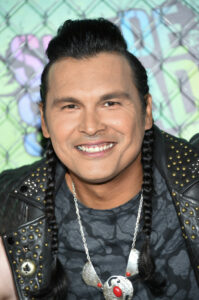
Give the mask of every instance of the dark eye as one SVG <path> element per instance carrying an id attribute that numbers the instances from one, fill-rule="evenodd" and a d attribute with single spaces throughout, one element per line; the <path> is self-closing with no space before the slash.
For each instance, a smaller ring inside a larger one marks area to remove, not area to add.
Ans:
<path id="1" fill-rule="evenodd" d="M 109 101 L 105 102 L 104 106 L 108 107 L 113 106 L 119 104 L 118 102 L 112 101 Z"/>
<path id="2" fill-rule="evenodd" d="M 73 104 L 69 104 L 64 106 L 60 109 L 70 109 L 68 110 L 72 109 L 76 109 L 77 107 L 77 105 Z"/>

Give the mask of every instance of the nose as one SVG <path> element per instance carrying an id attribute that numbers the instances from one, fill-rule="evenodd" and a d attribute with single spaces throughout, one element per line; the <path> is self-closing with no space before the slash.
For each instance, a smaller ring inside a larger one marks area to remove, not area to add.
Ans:
<path id="1" fill-rule="evenodd" d="M 84 133 L 90 136 L 91 136 L 95 135 L 104 130 L 105 130 L 106 126 L 103 122 L 102 117 L 103 116 L 99 116 L 97 112 L 92 110 L 93 111 L 84 111 L 80 122 L 79 128 L 80 132 Z"/>

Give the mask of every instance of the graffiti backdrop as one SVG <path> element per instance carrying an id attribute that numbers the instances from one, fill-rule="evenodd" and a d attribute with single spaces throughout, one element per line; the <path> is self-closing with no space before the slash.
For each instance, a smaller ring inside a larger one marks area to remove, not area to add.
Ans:
<path id="1" fill-rule="evenodd" d="M 41 155 L 41 147 L 40 120 L 38 106 L 40 77 L 43 67 L 46 63 L 45 50 L 51 38 L 55 34 L 58 27 L 65 19 L 105 17 L 119 26 L 128 44 L 128 49 L 140 59 L 148 71 L 150 88 L 153 99 L 153 114 L 156 124 L 171 133 L 188 139 L 194 134 L 199 132 L 199 94 L 198 90 L 199 80 L 199 0 L 173 0 L 169 1 L 153 0 L 148 1 L 106 0 L 64 0 L 50 0 L 46 1 L 34 0 L 8 0 L 0 2 L 0 109 L 0 170 L 16 167 L 39 159 Z"/>

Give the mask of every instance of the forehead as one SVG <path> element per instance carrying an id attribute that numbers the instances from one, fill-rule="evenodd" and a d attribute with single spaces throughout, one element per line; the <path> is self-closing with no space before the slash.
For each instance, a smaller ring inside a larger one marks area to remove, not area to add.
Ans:
<path id="1" fill-rule="evenodd" d="M 135 88 L 133 81 L 132 71 L 129 64 L 127 60 L 124 56 L 118 54 L 112 53 L 101 53 L 97 55 L 87 58 L 79 59 L 69 58 L 65 58 L 61 59 L 53 64 L 49 70 L 48 79 L 48 92 L 55 91 L 60 94 L 64 90 L 76 92 L 80 92 L 96 89 L 96 90 L 103 89 L 110 89 L 121 88 L 127 90 L 130 88 Z"/>

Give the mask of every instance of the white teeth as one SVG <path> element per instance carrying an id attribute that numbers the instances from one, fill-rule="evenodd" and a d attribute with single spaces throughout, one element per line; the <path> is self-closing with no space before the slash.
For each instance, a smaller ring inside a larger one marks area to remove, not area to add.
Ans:
<path id="1" fill-rule="evenodd" d="M 99 146 L 93 146 L 89 147 L 83 146 L 78 146 L 78 149 L 84 152 L 92 153 L 101 152 L 108 149 L 113 147 L 113 145 L 115 144 L 111 143 L 103 146 L 97 147 Z"/>

